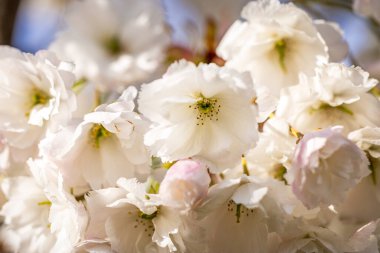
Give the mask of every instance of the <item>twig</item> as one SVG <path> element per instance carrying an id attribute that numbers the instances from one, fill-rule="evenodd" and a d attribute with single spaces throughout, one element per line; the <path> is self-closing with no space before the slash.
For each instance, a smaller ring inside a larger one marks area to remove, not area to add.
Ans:
<path id="1" fill-rule="evenodd" d="M 13 29 L 20 0 L 1 0 L 0 3 L 0 44 L 5 44 L 9 45 L 11 44 L 12 36 Z"/>

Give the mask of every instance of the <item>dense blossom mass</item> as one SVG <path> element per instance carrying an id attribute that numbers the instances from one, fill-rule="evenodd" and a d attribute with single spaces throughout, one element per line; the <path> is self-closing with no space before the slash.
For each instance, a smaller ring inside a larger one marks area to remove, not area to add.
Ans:
<path id="1" fill-rule="evenodd" d="M 175 45 L 159 0 L 85 0 L 74 2 L 67 10 L 65 28 L 47 50 L 29 54 L 7 46 L 0 46 L 0 130 L 1 214 L 0 241 L 6 252 L 33 253 L 169 253 L 380 253 L 380 104 L 377 80 L 359 66 L 348 66 L 343 63 L 348 47 L 337 24 L 321 20 L 313 20 L 308 13 L 291 3 L 284 4 L 277 0 L 260 0 L 249 2 L 232 22 L 239 0 L 233 8 L 228 1 L 222 1 L 212 14 L 209 1 L 188 1 L 200 13 L 203 36 L 193 36 L 195 48 Z M 379 16 L 362 3 L 354 2 L 355 10 L 376 20 Z"/>

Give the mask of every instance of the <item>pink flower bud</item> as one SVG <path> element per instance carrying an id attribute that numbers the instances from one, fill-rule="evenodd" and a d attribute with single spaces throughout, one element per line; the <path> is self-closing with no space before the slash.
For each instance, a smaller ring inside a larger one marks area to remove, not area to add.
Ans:
<path id="1" fill-rule="evenodd" d="M 348 191 L 358 183 L 361 179 L 369 174 L 368 161 L 364 153 L 352 142 L 340 134 L 341 128 L 335 127 L 307 134 L 306 134 L 298 145 L 296 149 L 292 167 L 289 173 L 294 175 L 294 180 L 292 184 L 293 191 L 298 198 L 303 202 L 306 207 L 313 208 L 323 205 L 337 204 L 342 202 L 346 196 Z"/>
<path id="2" fill-rule="evenodd" d="M 195 207 L 200 204 L 207 194 L 210 182 L 210 177 L 205 166 L 198 161 L 192 160 L 180 160 L 173 165 L 168 171 L 160 186 L 159 193 L 165 204 L 180 209 L 190 209 Z"/>

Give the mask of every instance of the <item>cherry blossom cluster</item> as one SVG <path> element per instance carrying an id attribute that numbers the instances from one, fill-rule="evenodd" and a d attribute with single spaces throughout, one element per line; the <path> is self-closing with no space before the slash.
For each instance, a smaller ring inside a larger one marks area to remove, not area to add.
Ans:
<path id="1" fill-rule="evenodd" d="M 197 42 L 203 46 L 189 49 L 173 45 L 163 8 L 157 0 L 86 0 L 73 3 L 68 9 L 65 28 L 47 50 L 29 54 L 4 46 L 0 47 L 0 183 L 2 196 L 0 239 L 7 252 L 34 253 L 164 253 L 168 252 L 189 253 L 380 253 L 380 102 L 377 81 L 361 68 L 343 64 L 348 48 L 339 25 L 322 20 L 314 20 L 303 10 L 291 3 L 282 3 L 278 0 L 260 0 L 249 2 L 222 37 L 220 16 L 205 18 L 204 25 L 206 36 Z M 173 60 L 175 49 L 181 56 Z"/>

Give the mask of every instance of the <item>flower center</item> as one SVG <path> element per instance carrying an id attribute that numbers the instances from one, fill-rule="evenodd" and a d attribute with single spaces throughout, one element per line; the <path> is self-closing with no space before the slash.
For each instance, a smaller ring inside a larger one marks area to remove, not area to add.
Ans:
<path id="1" fill-rule="evenodd" d="M 326 103 L 322 103 L 316 108 L 312 107 L 309 109 L 309 113 L 311 114 L 315 112 L 315 111 L 322 110 L 328 111 L 335 110 L 339 111 L 352 116 L 354 115 L 353 111 L 350 110 L 347 106 L 343 105 L 336 106 L 334 107 Z"/>
<path id="2" fill-rule="evenodd" d="M 143 231 L 146 236 L 151 237 L 155 231 L 154 225 L 152 221 L 158 214 L 159 210 L 151 214 L 146 214 L 139 210 L 135 210 L 137 211 L 128 211 L 128 215 L 135 217 L 134 220 L 133 224 L 133 228 L 136 230 Z"/>
<path id="3" fill-rule="evenodd" d="M 288 71 L 286 70 L 285 59 L 287 47 L 287 43 L 285 39 L 280 39 L 275 42 L 275 46 L 274 47 L 278 55 L 278 58 L 280 66 L 283 71 L 284 72 Z"/>
<path id="4" fill-rule="evenodd" d="M 155 218 L 157 216 L 158 212 L 159 211 L 155 211 L 155 212 L 151 214 L 147 214 L 140 211 L 139 213 L 139 217 L 146 220 L 151 220 Z"/>
<path id="5" fill-rule="evenodd" d="M 135 219 L 133 223 L 133 228 L 137 230 L 144 231 L 146 236 L 151 237 L 155 231 L 154 224 L 153 226 L 152 219 L 156 216 L 157 212 L 154 213 L 150 215 L 145 214 L 140 211 L 138 211 L 138 215 Z M 136 213 L 131 211 L 129 211 L 128 214 L 133 216 L 137 214 Z M 155 215 L 152 218 L 151 216 Z M 148 216 L 150 217 L 146 217 L 147 216 Z"/>
<path id="6" fill-rule="evenodd" d="M 44 105 L 48 103 L 48 102 L 51 98 L 49 94 L 42 90 L 36 88 L 34 89 L 33 89 L 31 93 L 32 93 L 31 99 L 29 103 L 29 111 L 27 111 L 25 115 L 29 118 L 30 112 L 33 108 L 34 107 L 38 105 Z"/>
<path id="7" fill-rule="evenodd" d="M 100 124 L 94 124 L 90 130 L 89 134 L 90 140 L 93 145 L 95 148 L 99 148 L 100 144 L 100 141 L 105 138 L 109 137 L 113 134 L 107 130 Z"/>
<path id="8" fill-rule="evenodd" d="M 195 110 L 197 114 L 197 121 L 198 119 L 197 125 L 203 125 L 206 120 L 218 121 L 219 120 L 218 116 L 221 106 L 218 102 L 218 98 L 207 98 L 202 95 L 198 98 L 198 99 L 195 104 L 191 105 L 189 105 L 189 108 L 191 108 Z"/>
<path id="9" fill-rule="evenodd" d="M 229 201 L 227 204 L 227 211 L 233 213 L 235 213 L 234 214 L 236 218 L 236 223 L 240 223 L 243 216 L 247 218 L 252 215 L 254 215 L 254 211 L 255 210 L 246 208 L 244 205 L 240 204 L 236 204 L 233 200 L 229 200 Z"/>
<path id="10" fill-rule="evenodd" d="M 49 101 L 50 97 L 48 94 L 41 90 L 36 90 L 33 95 L 32 98 L 32 105 L 35 106 L 41 104 L 45 104 Z"/>
<path id="11" fill-rule="evenodd" d="M 104 41 L 104 45 L 107 51 L 111 56 L 115 56 L 121 53 L 123 49 L 122 46 L 120 39 L 116 36 L 113 36 Z"/>
<path id="12" fill-rule="evenodd" d="M 285 179 L 285 175 L 287 172 L 286 168 L 281 164 L 276 164 L 273 168 L 270 173 L 272 177 L 280 181 L 282 181 L 286 184 L 287 184 L 287 180 Z"/>

